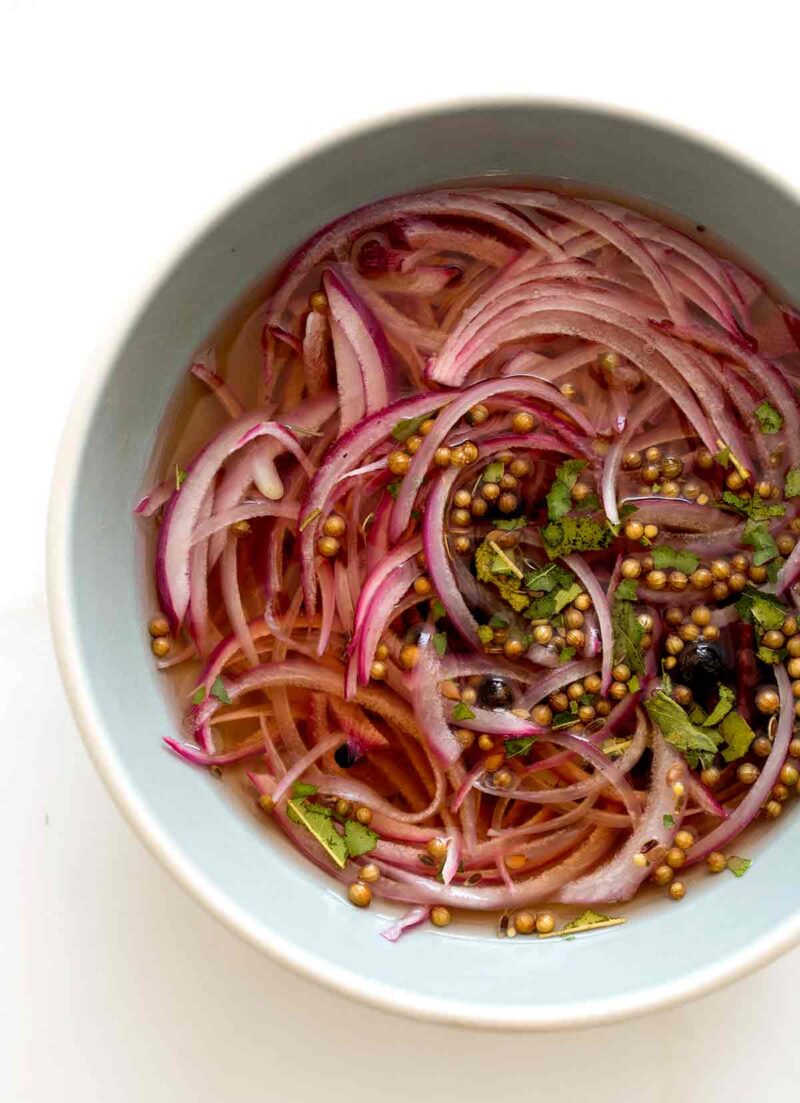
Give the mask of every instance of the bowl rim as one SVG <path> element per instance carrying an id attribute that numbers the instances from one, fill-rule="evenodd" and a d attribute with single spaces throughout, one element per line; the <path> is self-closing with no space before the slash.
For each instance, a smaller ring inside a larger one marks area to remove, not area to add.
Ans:
<path id="1" fill-rule="evenodd" d="M 362 119 L 306 144 L 289 157 L 271 165 L 222 197 L 152 264 L 151 273 L 107 327 L 75 392 L 60 440 L 50 494 L 46 539 L 47 597 L 51 632 L 62 681 L 85 748 L 119 810 L 153 854 L 179 884 L 225 926 L 282 965 L 341 994 L 386 1011 L 429 1022 L 504 1030 L 561 1030 L 617 1022 L 631 1016 L 667 1008 L 711 992 L 765 965 L 800 942 L 800 910 L 740 951 L 673 980 L 618 997 L 576 1001 L 561 1006 L 491 1007 L 482 1004 L 421 995 L 373 980 L 306 951 L 255 920 L 182 853 L 129 782 L 106 734 L 79 656 L 77 619 L 69 587 L 71 519 L 83 446 L 102 393 L 121 347 L 152 296 L 203 236 L 241 203 L 283 172 L 344 141 L 416 119 L 492 109 L 559 109 L 598 114 L 684 139 L 732 161 L 786 193 L 800 206 L 800 188 L 724 141 L 654 114 L 614 104 L 563 97 L 506 96 L 436 100 Z"/>

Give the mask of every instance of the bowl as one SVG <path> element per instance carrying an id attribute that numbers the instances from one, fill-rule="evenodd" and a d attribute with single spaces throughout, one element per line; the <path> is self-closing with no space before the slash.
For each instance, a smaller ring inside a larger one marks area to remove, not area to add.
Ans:
<path id="1" fill-rule="evenodd" d="M 147 646 L 132 507 L 163 411 L 195 349 L 244 292 L 314 230 L 345 212 L 388 194 L 486 174 L 567 178 L 646 197 L 715 230 L 772 275 L 794 299 L 800 299 L 800 267 L 796 262 L 800 199 L 786 186 L 713 143 L 640 117 L 564 103 L 508 102 L 438 108 L 382 122 L 336 139 L 262 179 L 198 232 L 179 257 L 154 275 L 151 286 L 81 387 L 64 434 L 52 496 L 49 535 L 49 591 L 52 625 L 62 676 L 87 748 L 120 808 L 157 857 L 192 894 L 227 925 L 284 964 L 359 999 L 420 1018 L 497 1028 L 558 1028 L 620 1019 L 706 992 L 773 958 L 800 938 L 800 879 L 786 875 L 785 857 L 800 845 L 800 817 L 792 815 L 752 843 L 753 866 L 744 881 L 727 875 L 703 878 L 680 905 L 655 895 L 636 905 L 626 926 L 566 940 L 498 939 L 489 923 L 421 930 L 393 945 L 377 936 L 391 912 L 379 906 L 357 913 L 334 887 L 231 798 L 225 786 L 165 753 L 161 740 L 173 722 Z"/>

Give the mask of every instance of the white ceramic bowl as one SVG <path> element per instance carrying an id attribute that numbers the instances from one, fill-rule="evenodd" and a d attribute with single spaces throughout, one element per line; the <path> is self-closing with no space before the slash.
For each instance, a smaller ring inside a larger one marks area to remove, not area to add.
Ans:
<path id="1" fill-rule="evenodd" d="M 135 556 L 134 499 L 162 412 L 192 353 L 242 293 L 319 226 L 359 205 L 393 193 L 484 174 L 565 177 L 647 197 L 710 227 L 736 244 L 800 299 L 797 241 L 800 211 L 797 195 L 740 159 L 703 140 L 629 115 L 557 103 L 514 102 L 439 109 L 388 121 L 337 139 L 263 179 L 201 231 L 176 260 L 158 273 L 109 352 L 90 370 L 67 425 L 56 472 L 49 536 L 49 588 L 53 631 L 64 681 L 87 747 L 120 808 L 165 866 L 215 915 L 284 964 L 380 1007 L 426 1018 L 495 1027 L 552 1028 L 613 1020 L 708 991 L 777 955 L 800 937 L 800 878 L 787 876 L 785 855 L 798 852 L 800 818 L 792 814 L 754 844 L 756 860 L 746 879 L 706 878 L 679 906 L 653 896 L 624 927 L 568 941 L 497 940 L 489 928 L 422 930 L 392 946 L 377 936 L 388 914 L 379 907 L 357 913 L 334 887 L 229 798 L 223 785 L 165 753 L 160 739 L 172 726 L 144 634 Z"/>

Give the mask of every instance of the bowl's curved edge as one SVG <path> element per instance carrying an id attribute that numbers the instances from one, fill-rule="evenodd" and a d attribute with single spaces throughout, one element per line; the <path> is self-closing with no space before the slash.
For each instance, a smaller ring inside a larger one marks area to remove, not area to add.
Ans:
<path id="1" fill-rule="evenodd" d="M 70 592 L 71 511 L 86 434 L 118 348 L 154 292 L 202 234 L 275 174 L 269 171 L 220 203 L 213 217 L 205 219 L 170 251 L 150 283 L 140 291 L 133 307 L 124 311 L 95 355 L 75 395 L 60 442 L 50 497 L 47 527 L 47 600 L 56 656 L 67 697 L 87 751 L 121 813 L 174 879 L 226 926 L 280 964 L 309 979 L 321 981 L 339 993 L 388 1012 L 444 1024 L 504 1030 L 559 1030 L 616 1022 L 637 1014 L 663 1009 L 709 993 L 744 976 L 779 956 L 800 942 L 800 912 L 740 952 L 676 980 L 632 995 L 552 1007 L 544 1005 L 507 1009 L 423 996 L 371 980 L 298 949 L 294 944 L 256 922 L 223 893 L 177 847 L 149 813 L 145 801 L 130 788 L 122 765 L 105 738 L 79 658 L 80 645 Z M 790 195 L 800 204 L 800 196 L 789 183 L 718 140 L 636 110 L 566 98 L 532 99 L 513 96 L 480 101 L 466 99 L 430 104 L 347 127 L 327 139 L 299 151 L 291 160 L 292 165 L 341 140 L 431 113 L 442 114 L 514 106 L 557 107 L 609 115 L 675 134 L 739 163 Z"/>

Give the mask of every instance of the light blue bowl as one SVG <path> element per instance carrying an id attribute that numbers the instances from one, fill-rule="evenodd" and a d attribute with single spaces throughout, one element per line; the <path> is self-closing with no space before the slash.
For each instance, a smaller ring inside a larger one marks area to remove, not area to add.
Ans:
<path id="1" fill-rule="evenodd" d="M 334 887 L 238 805 L 220 783 L 164 752 L 161 740 L 172 724 L 144 633 L 132 506 L 164 408 L 194 350 L 242 293 L 317 227 L 367 201 L 439 182 L 491 173 L 573 178 L 649 198 L 710 227 L 734 242 L 800 300 L 798 196 L 737 157 L 705 141 L 629 115 L 556 103 L 510 103 L 436 109 L 342 137 L 271 175 L 225 209 L 154 282 L 107 355 L 95 365 L 76 400 L 61 447 L 52 499 L 49 538 L 49 589 L 52 623 L 62 675 L 87 747 L 122 811 L 168 869 L 219 918 L 280 961 L 358 998 L 418 1017 L 495 1027 L 551 1028 L 606 1021 L 674 1003 L 717 987 L 784 951 L 800 937 L 800 879 L 787 872 L 800 843 L 800 817 L 793 813 L 746 847 L 755 860 L 747 879 L 700 877 L 680 905 L 654 896 L 628 910 L 628 925 L 570 940 L 496 939 L 489 925 L 422 930 L 392 946 L 378 936 L 389 912 L 377 907 L 357 913 Z"/>

